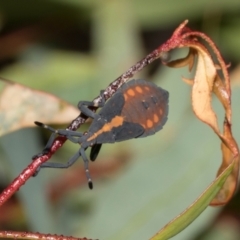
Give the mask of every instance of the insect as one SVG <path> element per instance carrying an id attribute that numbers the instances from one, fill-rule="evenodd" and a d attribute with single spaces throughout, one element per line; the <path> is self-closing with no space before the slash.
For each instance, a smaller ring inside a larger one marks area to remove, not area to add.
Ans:
<path id="1" fill-rule="evenodd" d="M 48 129 L 53 133 L 43 151 L 44 152 L 50 149 L 56 135 L 57 134 L 65 137 L 72 142 L 80 144 L 81 146 L 78 152 L 69 159 L 67 163 L 46 162 L 41 165 L 40 168 L 68 168 L 81 156 L 84 162 L 85 171 L 89 187 L 91 190 L 93 186 L 88 167 L 88 159 L 84 151 L 89 147 L 92 147 L 90 154 L 90 160 L 94 161 L 97 157 L 103 143 L 111 143 L 123 141 L 134 138 L 146 137 L 151 135 L 162 129 L 167 120 L 168 110 L 168 99 L 169 93 L 153 83 L 143 80 L 135 80 L 133 79 L 122 85 L 110 99 L 106 102 L 104 101 L 103 92 L 101 92 L 102 100 L 98 106 L 102 109 L 96 114 L 87 107 L 96 106 L 93 102 L 83 101 L 79 101 L 78 108 L 80 109 L 81 113 L 93 119 L 88 131 L 84 135 L 83 133 L 64 129 L 60 129 L 56 130 L 49 126 L 39 122 L 35 122 L 36 125 Z"/>

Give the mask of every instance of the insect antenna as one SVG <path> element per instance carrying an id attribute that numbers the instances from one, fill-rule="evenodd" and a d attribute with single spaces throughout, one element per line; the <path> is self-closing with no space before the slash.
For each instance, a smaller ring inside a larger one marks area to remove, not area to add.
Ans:
<path id="1" fill-rule="evenodd" d="M 43 123 L 37 121 L 33 122 L 38 126 L 49 130 L 50 131 L 57 134 L 58 132 L 59 131 Z"/>

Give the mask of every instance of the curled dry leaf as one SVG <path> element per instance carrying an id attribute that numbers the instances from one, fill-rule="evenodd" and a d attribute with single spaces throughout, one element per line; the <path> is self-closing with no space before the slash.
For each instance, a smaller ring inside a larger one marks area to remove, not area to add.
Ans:
<path id="1" fill-rule="evenodd" d="M 190 48 L 187 56 L 181 59 L 177 59 L 170 62 L 166 63 L 165 64 L 170 67 L 179 68 L 183 67 L 188 66 L 189 71 L 191 71 L 194 65 L 195 55 L 197 55 L 197 52 L 192 48 Z"/>
<path id="2" fill-rule="evenodd" d="M 62 100 L 50 94 L 46 93 L 42 91 L 38 91 L 8 80 L 1 79 L 0 84 L 1 88 L 0 103 L 0 114 L 1 122 L 0 135 L 2 135 L 19 129 L 25 127 L 30 127 L 35 126 L 34 123 L 36 120 L 48 123 L 61 123 L 70 122 L 74 118 L 79 115 L 79 110 L 73 106 Z"/>
<path id="3" fill-rule="evenodd" d="M 212 108 L 211 103 L 211 95 L 214 81 L 216 77 L 217 72 L 211 58 L 208 53 L 203 49 L 197 45 L 195 47 L 198 52 L 198 59 L 194 81 L 192 91 L 192 102 L 193 110 L 197 117 L 202 121 L 206 123 L 212 127 L 215 132 L 219 135 L 220 131 L 218 126 L 217 119 L 216 115 Z"/>
<path id="4" fill-rule="evenodd" d="M 222 164 L 219 169 L 217 175 L 218 176 L 234 161 L 234 167 L 222 188 L 211 203 L 211 205 L 225 205 L 231 198 L 235 191 L 238 180 L 239 162 L 239 152 L 237 144 L 231 133 L 231 95 L 230 82 L 227 69 L 228 67 L 223 60 L 220 53 L 213 42 L 205 34 L 198 32 L 193 32 L 189 29 L 183 26 L 188 22 L 184 21 L 174 33 L 171 39 L 165 45 L 164 51 L 166 51 L 166 46 L 171 46 L 171 50 L 178 47 L 190 47 L 189 53 L 185 58 L 172 61 L 164 64 L 171 67 L 178 67 L 189 66 L 189 70 L 191 70 L 194 64 L 195 57 L 197 54 L 196 72 L 193 80 L 189 79 L 183 78 L 184 82 L 192 85 L 192 105 L 195 115 L 202 121 L 210 126 L 219 137 L 222 142 L 221 146 L 223 158 L 222 159 Z M 225 116 L 223 126 L 223 133 L 221 133 L 218 124 L 217 117 L 211 106 L 212 93 L 214 93 L 222 104 L 225 111 Z M 212 56 L 203 44 L 197 40 L 199 38 L 203 39 L 209 46 L 212 50 L 218 62 L 217 64 L 212 61 Z M 222 80 L 218 74 L 219 69 L 223 76 Z"/>
<path id="5" fill-rule="evenodd" d="M 230 102 L 231 102 L 229 94 L 228 94 L 224 85 L 222 81 L 219 76 L 218 74 L 215 79 L 215 81 L 213 87 L 213 91 L 218 98 L 222 104 L 225 110 L 227 119 L 228 119 L 228 122 L 231 122 L 231 106 Z"/>
<path id="6" fill-rule="evenodd" d="M 228 202 L 232 197 L 235 191 L 237 184 L 238 180 L 239 168 L 239 160 L 238 147 L 236 142 L 232 135 L 231 128 L 231 126 L 225 118 L 224 127 L 224 132 L 222 138 L 221 151 L 222 149 L 222 163 L 218 171 L 217 176 L 219 176 L 228 166 L 234 162 L 234 167 L 232 171 L 222 188 L 216 196 L 211 203 L 212 206 L 222 205 Z"/>
<path id="7" fill-rule="evenodd" d="M 238 157 L 234 157 L 234 153 L 238 152 L 237 148 L 237 144 L 231 134 L 227 134 L 224 130 L 224 134 L 221 133 L 218 126 L 217 117 L 215 113 L 212 108 L 211 104 L 212 92 L 214 92 L 222 104 L 225 110 L 226 114 L 227 122 L 231 121 L 231 111 L 230 98 L 222 81 L 217 73 L 216 65 L 214 64 L 210 55 L 206 49 L 198 44 L 194 44 L 189 47 L 194 47 L 198 54 L 198 59 L 195 76 L 193 80 L 182 78 L 185 82 L 192 85 L 192 102 L 193 110 L 197 117 L 202 121 L 209 125 L 220 138 L 222 141 L 222 148 L 221 146 L 223 157 L 222 164 L 218 172 L 217 176 L 223 172 L 229 165 L 232 161 L 236 161 L 234 168 L 231 174 L 227 179 L 223 187 L 219 192 L 216 197 L 211 203 L 211 205 L 220 205 L 224 204 L 229 201 L 235 191 L 238 177 Z M 190 61 L 190 65 L 192 65 L 192 59 L 188 56 L 187 57 Z M 235 149 L 233 154 L 232 148 L 236 148 Z M 186 65 L 186 58 L 184 62 Z"/>
<path id="8" fill-rule="evenodd" d="M 189 44 L 189 47 L 194 47 L 198 54 L 198 60 L 196 68 L 196 71 L 193 83 L 192 94 L 192 102 L 193 110 L 197 117 L 202 121 L 209 125 L 220 138 L 222 141 L 222 151 L 223 157 L 222 164 L 218 172 L 217 176 L 225 170 L 229 165 L 232 161 L 236 161 L 234 168 L 231 174 L 227 179 L 225 183 L 222 188 L 211 203 L 211 205 L 221 205 L 227 203 L 231 198 L 236 188 L 238 177 L 238 150 L 236 142 L 232 136 L 230 126 L 231 116 L 231 112 L 230 97 L 226 89 L 224 84 L 217 73 L 216 65 L 214 63 L 208 51 L 204 47 L 199 44 Z M 220 132 L 217 121 L 217 117 L 215 113 L 212 108 L 211 104 L 212 92 L 214 92 L 222 104 L 225 110 L 224 130 L 223 134 Z M 225 127 L 227 124 L 227 129 Z"/>

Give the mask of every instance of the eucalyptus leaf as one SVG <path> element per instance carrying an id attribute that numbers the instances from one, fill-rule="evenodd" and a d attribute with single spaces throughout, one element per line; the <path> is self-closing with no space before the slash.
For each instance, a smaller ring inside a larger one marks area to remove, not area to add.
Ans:
<path id="1" fill-rule="evenodd" d="M 225 182 L 227 178 L 230 174 L 234 166 L 235 162 L 233 161 L 222 173 L 219 177 L 214 180 L 214 181 L 207 189 L 193 204 L 177 217 L 174 219 L 169 223 L 153 237 L 152 236 L 151 240 L 165 240 L 169 239 L 177 234 L 185 228 L 193 221 L 207 208 L 209 204 L 215 196 L 219 191 Z"/>

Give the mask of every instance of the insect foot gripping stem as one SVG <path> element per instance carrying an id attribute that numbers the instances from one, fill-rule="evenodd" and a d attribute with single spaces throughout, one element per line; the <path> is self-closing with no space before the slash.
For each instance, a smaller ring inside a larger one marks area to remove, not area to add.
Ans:
<path id="1" fill-rule="evenodd" d="M 49 126 L 37 121 L 34 122 L 37 126 L 45 128 L 51 131 L 52 132 L 53 132 L 50 137 L 47 144 L 42 151 L 42 152 L 37 154 L 32 157 L 32 159 L 33 161 L 38 158 L 45 155 L 45 154 L 49 153 L 49 152 L 51 149 L 51 147 L 53 143 L 57 133 L 57 131 Z M 33 177 L 37 176 L 41 168 L 41 166 L 39 166 L 33 176 Z"/>
<path id="2" fill-rule="evenodd" d="M 58 131 L 47 125 L 37 121 L 33 122 L 38 126 L 44 128 L 45 128 L 51 131 L 52 133 L 52 134 L 49 139 L 47 144 L 44 148 L 42 152 L 33 156 L 32 159 L 33 160 L 46 154 L 50 151 L 52 145 L 56 136 L 57 133 L 58 135 Z"/>
<path id="3" fill-rule="evenodd" d="M 52 132 L 52 134 L 45 148 L 45 150 L 49 149 L 52 145 L 56 134 L 64 136 L 69 140 L 73 142 L 81 145 L 81 146 L 77 153 L 69 159 L 67 163 L 60 163 L 46 162 L 39 167 L 44 168 L 68 168 L 80 157 L 82 157 L 89 188 L 92 190 L 93 186 L 88 167 L 89 162 L 85 152 L 88 147 L 92 147 L 90 155 L 90 158 L 93 162 L 97 157 L 100 151 L 102 144 L 118 142 L 140 137 L 146 137 L 152 135 L 161 130 L 167 121 L 168 111 L 168 99 L 169 95 L 167 91 L 150 82 L 143 80 L 131 80 L 121 86 L 111 98 L 106 103 L 103 98 L 99 107 L 101 107 L 100 111 L 96 113 L 89 108 L 96 107 L 96 103 L 85 101 L 80 101 L 78 105 L 79 108 L 84 115 L 93 119 L 88 131 L 86 134 L 74 131 L 63 129 L 56 130 L 40 122 L 34 122 L 39 126 L 47 129 Z"/>

